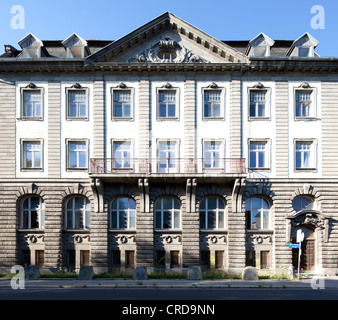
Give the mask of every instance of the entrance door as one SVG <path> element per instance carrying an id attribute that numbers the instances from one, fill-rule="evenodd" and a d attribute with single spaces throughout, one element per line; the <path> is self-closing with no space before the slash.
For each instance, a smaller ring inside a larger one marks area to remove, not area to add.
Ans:
<path id="1" fill-rule="evenodd" d="M 312 240 L 308 239 L 302 242 L 302 248 L 301 263 L 300 268 L 301 266 L 301 270 L 306 270 L 310 271 L 315 265 L 315 241 L 311 239 Z"/>
<path id="2" fill-rule="evenodd" d="M 300 262 L 300 270 L 303 271 L 311 271 L 315 265 L 315 240 L 313 239 L 305 239 L 302 243 L 302 250 Z M 298 260 L 299 250 L 297 249 L 292 249 L 292 256 L 293 266 L 297 271 L 298 269 Z"/>

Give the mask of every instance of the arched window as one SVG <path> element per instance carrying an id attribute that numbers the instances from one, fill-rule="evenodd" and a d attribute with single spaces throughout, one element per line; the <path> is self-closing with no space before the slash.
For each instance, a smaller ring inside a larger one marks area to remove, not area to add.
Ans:
<path id="1" fill-rule="evenodd" d="M 173 197 L 162 197 L 156 201 L 155 206 L 155 229 L 180 229 L 180 207 L 181 205 L 179 200 Z"/>
<path id="2" fill-rule="evenodd" d="M 110 229 L 135 229 L 136 215 L 136 203 L 133 199 L 126 197 L 121 197 L 113 200 L 110 205 Z"/>
<path id="3" fill-rule="evenodd" d="M 220 199 L 216 197 L 210 197 L 203 199 L 200 203 L 199 209 L 200 213 L 200 229 L 225 229 L 225 206 L 224 202 Z"/>
<path id="4" fill-rule="evenodd" d="M 24 229 L 42 229 L 44 228 L 45 216 L 45 205 L 41 198 L 32 196 L 33 197 L 28 197 L 22 201 L 21 214 L 21 228 Z"/>
<path id="5" fill-rule="evenodd" d="M 261 197 L 252 197 L 247 200 L 245 204 L 246 209 L 247 229 L 257 230 L 260 229 L 269 229 L 270 227 L 270 205 L 267 200 Z"/>
<path id="6" fill-rule="evenodd" d="M 293 199 L 292 204 L 293 209 L 297 212 L 299 211 L 306 210 L 311 210 L 315 209 L 315 203 L 312 199 L 305 197 L 297 197 Z"/>
<path id="7" fill-rule="evenodd" d="M 83 197 L 72 197 L 67 201 L 66 206 L 66 229 L 90 229 L 91 219 L 91 206 L 90 202 L 87 198 Z"/>

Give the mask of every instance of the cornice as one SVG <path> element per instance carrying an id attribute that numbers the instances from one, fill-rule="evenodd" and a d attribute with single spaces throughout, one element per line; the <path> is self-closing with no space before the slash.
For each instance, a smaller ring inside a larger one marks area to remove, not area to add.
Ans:
<path id="1" fill-rule="evenodd" d="M 66 59 L 48 58 L 32 59 L 6 58 L 0 59 L 0 72 L 11 73 L 30 73 L 34 72 L 47 73 L 62 73 L 75 72 L 79 73 L 94 72 L 185 72 L 189 71 L 196 72 L 277 72 L 320 72 L 325 73 L 338 72 L 338 58 L 334 57 L 322 58 L 298 58 L 286 57 L 282 58 L 268 57 L 263 58 L 250 58 L 249 63 L 157 63 L 133 63 L 99 62 L 91 64 L 87 64 L 85 59 Z"/>

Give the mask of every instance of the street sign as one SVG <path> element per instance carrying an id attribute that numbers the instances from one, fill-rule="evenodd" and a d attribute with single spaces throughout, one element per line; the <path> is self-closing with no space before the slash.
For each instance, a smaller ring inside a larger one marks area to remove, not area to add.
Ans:
<path id="1" fill-rule="evenodd" d="M 295 249 L 299 249 L 300 248 L 300 244 L 298 243 L 288 243 L 284 244 L 286 245 L 290 248 Z"/>

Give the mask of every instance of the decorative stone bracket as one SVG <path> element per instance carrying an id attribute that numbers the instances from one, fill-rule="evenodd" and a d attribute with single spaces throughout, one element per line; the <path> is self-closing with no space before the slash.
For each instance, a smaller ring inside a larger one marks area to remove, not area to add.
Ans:
<path id="1" fill-rule="evenodd" d="M 287 241 L 291 241 L 291 227 L 296 228 L 302 226 L 307 226 L 315 230 L 320 230 L 318 229 L 324 230 L 324 241 L 328 243 L 329 223 L 329 218 L 323 214 L 315 210 L 306 210 L 297 213 L 291 216 L 287 217 Z"/>

